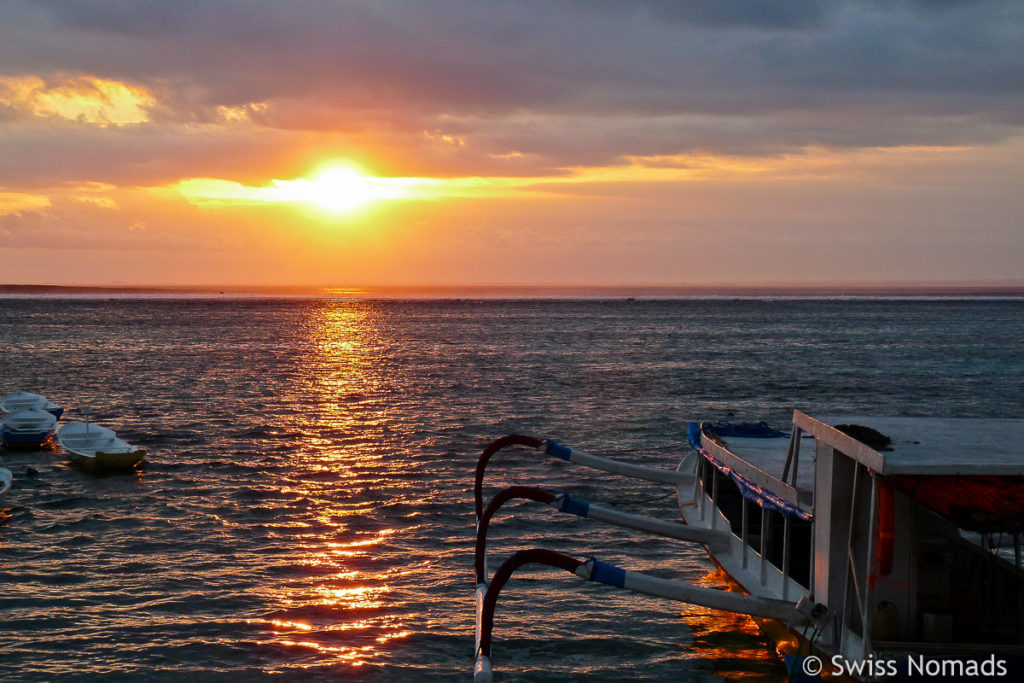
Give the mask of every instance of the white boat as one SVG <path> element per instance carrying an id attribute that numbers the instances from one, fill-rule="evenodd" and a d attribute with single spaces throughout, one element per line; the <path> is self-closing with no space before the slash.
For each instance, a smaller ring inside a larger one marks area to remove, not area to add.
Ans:
<path id="1" fill-rule="evenodd" d="M 0 419 L 0 437 L 4 446 L 10 448 L 33 449 L 43 448 L 49 444 L 57 430 L 57 418 L 49 412 L 36 409 L 27 409 L 5 414 Z"/>
<path id="2" fill-rule="evenodd" d="M 57 435 L 58 442 L 68 453 L 73 462 L 91 471 L 103 471 L 132 469 L 141 463 L 147 451 L 137 448 L 118 438 L 113 430 L 88 422 L 72 422 L 62 426 Z"/>
<path id="3" fill-rule="evenodd" d="M 5 396 L 0 402 L 0 412 L 5 413 L 12 413 L 24 410 L 42 410 L 52 414 L 59 420 L 65 409 L 42 395 L 23 391 L 19 391 Z"/>
<path id="4" fill-rule="evenodd" d="M 490 681 L 494 607 L 501 587 L 517 567 L 530 563 L 547 563 L 587 579 L 653 595 L 751 615 L 770 639 L 797 680 L 837 677 L 841 679 L 1009 677 L 1024 674 L 1024 420 L 867 417 L 811 417 L 796 410 L 790 435 L 759 425 L 692 424 L 690 428 L 691 453 L 673 471 L 611 460 L 531 437 L 511 436 L 494 442 L 479 459 L 475 489 L 477 512 L 477 652 L 475 680 Z M 743 593 L 709 590 L 536 548 L 516 553 L 489 578 L 486 554 L 486 528 L 500 505 L 511 497 L 544 501 L 563 511 L 621 526 L 703 544 L 714 562 Z M 531 487 L 505 488 L 484 508 L 481 483 L 488 459 L 498 450 L 516 445 L 533 447 L 546 454 L 611 473 L 675 486 L 684 525 L 629 515 Z"/>
<path id="5" fill-rule="evenodd" d="M 13 476 L 11 470 L 4 468 L 0 468 L 0 504 L 2 504 L 8 491 L 10 490 L 13 480 Z"/>

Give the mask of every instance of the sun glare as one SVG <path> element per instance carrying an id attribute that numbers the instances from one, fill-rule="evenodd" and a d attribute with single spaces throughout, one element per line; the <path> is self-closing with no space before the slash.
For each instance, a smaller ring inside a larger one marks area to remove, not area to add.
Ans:
<path id="1" fill-rule="evenodd" d="M 342 212 L 357 209 L 374 200 L 399 198 L 400 194 L 396 188 L 387 185 L 375 178 L 364 175 L 355 169 L 348 167 L 330 167 L 320 172 L 310 179 L 299 179 L 291 181 L 274 180 L 274 187 L 285 201 L 305 202 L 331 212 Z"/>
<path id="2" fill-rule="evenodd" d="M 343 162 L 330 162 L 305 177 L 293 179 L 275 179 L 262 186 L 248 186 L 234 181 L 212 178 L 193 178 L 180 181 L 172 187 L 193 204 L 212 207 L 237 206 L 254 206 L 268 204 L 301 204 L 327 214 L 339 214 L 355 212 L 373 203 L 394 200 L 431 200 L 461 198 L 500 197 L 511 191 L 526 193 L 537 180 L 530 178 L 483 178 L 477 177 L 451 178 L 387 177 L 369 175 L 356 166 Z"/>

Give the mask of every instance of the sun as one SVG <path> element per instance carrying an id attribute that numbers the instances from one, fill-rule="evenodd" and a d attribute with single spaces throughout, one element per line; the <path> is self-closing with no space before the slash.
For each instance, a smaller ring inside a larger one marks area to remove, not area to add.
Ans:
<path id="1" fill-rule="evenodd" d="M 401 194 L 398 188 L 390 184 L 386 180 L 367 175 L 353 166 L 329 165 L 314 173 L 311 177 L 292 180 L 273 180 L 273 187 L 276 200 L 307 203 L 330 213 L 340 213 L 354 211 L 376 200 L 398 198 Z"/>
<path id="2" fill-rule="evenodd" d="M 351 168 L 337 167 L 324 170 L 307 182 L 308 201 L 328 211 L 349 211 L 364 205 L 373 199 L 379 198 L 379 187 L 375 187 L 372 179 Z"/>
<path id="3" fill-rule="evenodd" d="M 374 176 L 353 163 L 335 160 L 323 163 L 303 177 L 291 179 L 274 179 L 263 185 L 246 185 L 237 181 L 214 178 L 191 178 L 180 181 L 172 187 L 194 205 L 221 208 L 236 206 L 297 205 L 331 217 L 355 213 L 379 203 L 401 200 L 414 201 L 495 196 L 505 189 L 521 187 L 525 181 L 517 178 L 435 178 Z"/>

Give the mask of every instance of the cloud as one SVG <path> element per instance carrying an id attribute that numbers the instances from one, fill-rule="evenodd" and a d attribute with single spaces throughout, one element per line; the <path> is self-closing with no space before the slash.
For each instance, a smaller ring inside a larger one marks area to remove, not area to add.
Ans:
<path id="1" fill-rule="evenodd" d="M 524 113 L 595 121 L 662 116 L 722 117 L 724 136 L 734 119 L 766 119 L 793 111 L 825 122 L 838 112 L 869 106 L 900 124 L 910 117 L 1021 125 L 1019 47 L 1024 37 L 1024 14 L 1017 3 L 881 3 L 868 1 L 767 3 L 644 2 L 640 3 L 522 2 L 512 6 L 467 2 L 127 3 L 87 2 L 15 3 L 5 9 L 13 17 L 0 48 L 0 63 L 24 73 L 50 73 L 71 68 L 100 77 L 141 84 L 160 96 L 167 116 L 206 121 L 217 112 L 255 104 L 266 108 L 260 120 L 271 127 L 317 130 L 371 126 L 386 112 L 379 125 L 432 131 L 443 117 L 456 113 L 494 128 Z M 846 145 L 874 145 L 875 120 L 844 136 Z M 783 145 L 819 143 L 786 138 Z"/>
<path id="2" fill-rule="evenodd" d="M 144 89 L 117 82 L 89 76 L 63 77 L 50 84 L 35 76 L 10 77 L 0 76 L 0 105 L 39 117 L 57 117 L 99 126 L 117 126 L 143 123 L 148 120 L 147 109 L 155 104 L 154 98 Z"/>
<path id="3" fill-rule="evenodd" d="M 413 280 L 427 272 L 408 267 L 426 245 L 435 245 L 436 278 L 456 269 L 460 222 L 495 226 L 508 244 L 543 243 L 553 259 L 566 260 L 566 243 L 580 244 L 581 278 L 587 252 L 611 258 L 620 239 L 636 251 L 622 268 L 642 267 L 641 250 L 664 260 L 657 277 L 671 280 L 670 254 L 692 254 L 689 238 L 758 245 L 834 243 L 814 231 L 839 207 L 851 215 L 841 228 L 864 234 L 876 196 L 897 205 L 910 175 L 924 173 L 932 163 L 903 167 L 901 160 L 920 158 L 916 149 L 943 150 L 941 186 L 950 206 L 976 206 L 980 218 L 958 213 L 1016 257 L 1007 226 L 1020 226 L 1019 203 L 1007 179 L 1020 169 L 1009 160 L 1024 138 L 1024 73 L 1020 68 L 1024 7 L 1018 0 L 831 0 L 700 2 L 696 0 L 525 0 L 507 4 L 471 0 L 218 0 L 76 0 L 6 0 L 0 7 L 0 201 L 5 248 L 28 241 L 101 249 L 105 246 L 214 254 L 246 245 L 261 249 L 268 269 L 287 245 L 334 239 L 329 228 L 304 224 L 285 207 L 202 209 L 154 190 L 201 177 L 241 188 L 264 188 L 304 178 L 326 158 L 349 159 L 379 178 L 502 179 L 510 193 L 446 213 L 439 202 L 395 202 L 387 216 L 392 237 L 405 229 L 417 239 L 397 240 L 367 256 L 366 246 L 345 243 L 346 267 L 369 269 L 395 249 L 395 272 Z M 912 244 L 915 224 L 937 224 L 936 199 L 918 186 L 883 220 L 905 227 L 904 245 Z M 865 177 L 882 179 L 837 204 L 823 186 Z M 471 241 L 480 262 L 488 264 L 494 236 L 482 228 Z M 425 213 L 436 217 L 430 229 L 451 239 L 436 239 L 415 227 Z M 295 256 L 294 278 L 318 270 Z M 808 179 L 817 181 L 814 199 L 802 199 Z M 870 233 L 882 237 L 900 232 L 887 224 Z M 331 263 L 339 255 L 325 247 L 317 257 Z M 957 160 L 973 151 L 975 166 Z"/>

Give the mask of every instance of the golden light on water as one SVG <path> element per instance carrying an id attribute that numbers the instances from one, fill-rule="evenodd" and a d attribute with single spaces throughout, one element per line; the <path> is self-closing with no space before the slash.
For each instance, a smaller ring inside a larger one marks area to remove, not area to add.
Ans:
<path id="1" fill-rule="evenodd" d="M 331 656 L 336 659 L 343 661 L 354 667 L 360 667 L 368 663 L 370 653 L 374 650 L 373 646 L 352 647 L 344 646 L 329 646 L 313 641 L 303 641 L 283 640 L 279 643 L 285 646 L 311 649 L 320 654 Z"/>
<path id="2" fill-rule="evenodd" d="M 301 568 L 296 578 L 274 588 L 263 598 L 276 608 L 261 619 L 249 620 L 268 630 L 266 643 L 294 650 L 297 658 L 282 668 L 301 668 L 333 663 L 346 667 L 361 667 L 379 662 L 394 643 L 411 635 L 392 583 L 408 571 L 388 555 L 390 543 L 404 531 L 384 524 L 372 514 L 384 496 L 389 502 L 402 501 L 402 492 L 392 488 L 387 479 L 390 462 L 381 451 L 379 435 L 385 423 L 382 407 L 370 397 L 380 393 L 381 363 L 371 305 L 364 302 L 324 301 L 310 307 L 302 353 L 296 355 L 295 391 L 307 409 L 288 416 L 287 432 L 302 435 L 291 465 L 296 469 L 280 484 L 280 492 L 304 502 L 301 514 L 305 528 L 287 524 L 293 530 L 288 575 Z"/>
<path id="3" fill-rule="evenodd" d="M 312 625 L 300 622 L 272 619 L 267 622 L 276 627 L 288 629 L 309 630 L 313 629 Z"/>
<path id="4" fill-rule="evenodd" d="M 745 615 L 732 613 L 690 604 L 680 615 L 693 634 L 693 643 L 688 646 L 699 659 L 702 667 L 710 668 L 716 677 L 732 681 L 778 679 L 785 675 L 785 668 L 771 650 L 766 639 L 753 619 Z M 734 585 L 719 571 L 712 571 L 702 576 L 697 582 L 700 587 L 735 590 Z"/>
<path id="5" fill-rule="evenodd" d="M 346 609 L 375 609 L 384 605 L 383 596 L 391 590 L 387 585 L 382 586 L 360 586 L 348 588 L 334 588 L 323 586 L 317 588 L 317 592 L 320 596 L 320 604 L 342 607 Z"/>

